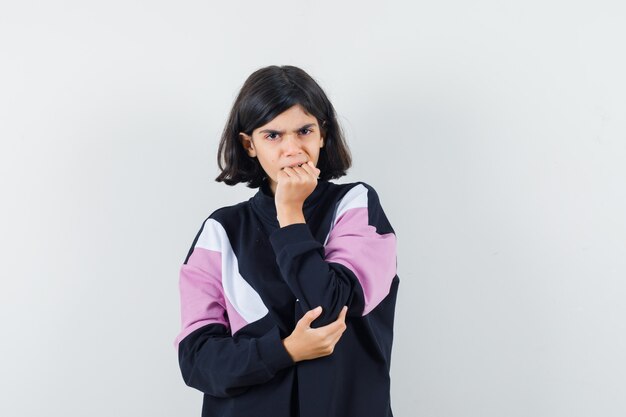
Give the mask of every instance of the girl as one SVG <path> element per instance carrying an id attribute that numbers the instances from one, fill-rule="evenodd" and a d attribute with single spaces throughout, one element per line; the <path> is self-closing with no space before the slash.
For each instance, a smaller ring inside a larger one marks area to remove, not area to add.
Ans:
<path id="1" fill-rule="evenodd" d="M 180 284 L 182 330 L 174 341 L 184 382 L 204 393 L 202 416 L 239 417 L 392 417 L 389 376 L 395 304 L 399 281 L 396 271 L 396 236 L 382 208 L 375 189 L 362 181 L 339 185 L 329 181 L 344 176 L 352 161 L 331 102 L 316 82 L 302 69 L 292 66 L 269 66 L 251 73 L 237 97 L 222 136 L 218 151 L 219 181 L 231 186 L 242 182 L 259 191 L 247 201 L 215 210 L 202 224 L 181 267 Z"/>

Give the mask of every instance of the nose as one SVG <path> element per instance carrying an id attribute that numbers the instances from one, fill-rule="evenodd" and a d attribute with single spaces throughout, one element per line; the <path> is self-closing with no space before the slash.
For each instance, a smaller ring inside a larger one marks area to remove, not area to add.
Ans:
<path id="1" fill-rule="evenodd" d="M 289 135 L 285 133 L 283 141 L 283 149 L 286 155 L 287 156 L 301 154 L 302 150 L 301 142 L 299 138 L 296 134 Z"/>

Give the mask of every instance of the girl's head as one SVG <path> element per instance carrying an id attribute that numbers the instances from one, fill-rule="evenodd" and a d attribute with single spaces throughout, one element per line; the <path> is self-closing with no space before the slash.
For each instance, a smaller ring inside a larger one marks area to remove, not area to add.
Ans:
<path id="1" fill-rule="evenodd" d="M 327 180 L 343 176 L 351 165 L 351 156 L 335 114 L 335 110 L 320 86 L 302 69 L 292 66 L 269 66 L 253 72 L 245 82 L 235 101 L 220 141 L 218 152 L 218 165 L 222 172 L 215 180 L 232 186 L 243 181 L 251 188 L 258 188 L 267 176 L 270 183 L 275 185 L 277 172 L 286 166 L 311 161 L 320 169 L 320 179 Z"/>

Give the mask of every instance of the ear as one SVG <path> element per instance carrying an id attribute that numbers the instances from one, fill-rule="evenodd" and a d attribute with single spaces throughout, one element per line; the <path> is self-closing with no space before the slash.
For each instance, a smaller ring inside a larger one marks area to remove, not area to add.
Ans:
<path id="1" fill-rule="evenodd" d="M 320 139 L 320 147 L 321 149 L 324 145 L 324 139 L 322 136 Z"/>
<path id="2" fill-rule="evenodd" d="M 256 151 L 254 147 L 254 145 L 252 141 L 252 137 L 240 131 L 239 135 L 242 145 L 250 157 L 256 157 Z"/>

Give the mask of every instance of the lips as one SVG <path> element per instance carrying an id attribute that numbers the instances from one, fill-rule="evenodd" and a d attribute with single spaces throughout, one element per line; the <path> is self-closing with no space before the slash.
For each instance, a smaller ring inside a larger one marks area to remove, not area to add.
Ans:
<path id="1" fill-rule="evenodd" d="M 289 167 L 300 166 L 304 164 L 306 164 L 306 160 L 305 162 L 299 162 L 288 165 L 285 167 Z"/>

